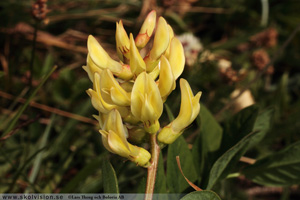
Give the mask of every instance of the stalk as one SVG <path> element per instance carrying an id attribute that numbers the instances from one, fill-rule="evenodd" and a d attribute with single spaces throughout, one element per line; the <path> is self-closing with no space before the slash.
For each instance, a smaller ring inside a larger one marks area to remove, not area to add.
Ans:
<path id="1" fill-rule="evenodd" d="M 150 162 L 151 164 L 148 168 L 147 180 L 145 194 L 145 200 L 152 200 L 154 191 L 156 177 L 158 162 L 159 160 L 160 148 L 157 143 L 156 139 L 156 135 L 158 134 L 150 134 L 151 153 L 152 157 Z"/>
<path id="2" fill-rule="evenodd" d="M 32 45 L 31 57 L 30 62 L 30 70 L 29 68 L 30 72 L 29 82 L 29 86 L 31 89 L 33 85 L 32 81 L 33 83 L 33 70 L 35 54 L 36 46 L 37 34 L 38 30 L 38 26 L 39 22 L 37 20 L 35 23 L 33 36 Z"/>

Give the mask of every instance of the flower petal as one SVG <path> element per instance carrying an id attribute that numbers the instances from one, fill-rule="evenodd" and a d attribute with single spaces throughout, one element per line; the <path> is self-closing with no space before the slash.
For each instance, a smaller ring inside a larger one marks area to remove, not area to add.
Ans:
<path id="1" fill-rule="evenodd" d="M 184 50 L 182 45 L 180 41 L 175 37 L 173 37 L 173 38 L 171 41 L 170 47 L 169 62 L 172 68 L 173 73 L 176 80 L 180 75 L 181 75 L 184 69 L 185 61 Z"/>
<path id="2" fill-rule="evenodd" d="M 124 144 L 122 139 L 119 136 L 119 135 L 114 132 L 110 130 L 109 129 L 108 140 L 108 144 L 112 151 L 116 154 L 120 155 L 120 156 L 128 158 L 130 154 L 130 150 L 126 147 L 127 142 Z"/>
<path id="3" fill-rule="evenodd" d="M 130 33 L 130 68 L 133 74 L 136 76 L 142 72 L 145 71 L 146 67 L 146 65 L 137 48 L 135 45 L 135 44 L 132 33 L 131 35 Z"/>
<path id="4" fill-rule="evenodd" d="M 165 100 L 167 97 L 171 92 L 171 91 L 175 89 L 175 79 L 173 74 L 172 69 L 168 61 L 164 55 L 161 58 L 161 65 L 160 63 L 161 70 L 160 68 L 159 82 L 158 87 L 162 98 Z"/>

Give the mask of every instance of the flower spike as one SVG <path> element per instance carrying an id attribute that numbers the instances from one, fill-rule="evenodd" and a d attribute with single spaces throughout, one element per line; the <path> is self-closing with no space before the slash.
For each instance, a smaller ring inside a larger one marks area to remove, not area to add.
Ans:
<path id="1" fill-rule="evenodd" d="M 176 81 L 183 72 L 185 63 L 185 59 L 183 47 L 179 40 L 174 36 L 174 32 L 171 26 L 167 24 L 166 20 L 162 17 L 156 20 L 156 11 L 151 11 L 147 16 L 135 40 L 132 33 L 129 34 L 125 31 L 122 20 L 116 23 L 116 32 L 115 36 L 116 44 L 116 49 L 119 61 L 114 60 L 104 49 L 92 35 L 88 37 L 87 45 L 88 49 L 87 64 L 83 68 L 87 73 L 89 78 L 93 83 L 93 88 L 87 90 L 93 106 L 100 113 L 95 118 L 99 123 L 102 140 L 104 147 L 110 152 L 126 158 L 140 166 L 145 167 L 154 166 L 157 161 L 157 151 L 156 139 L 164 144 L 172 144 L 194 120 L 199 113 L 200 109 L 200 101 L 201 91 L 194 96 L 190 86 L 186 80 L 180 79 L 181 101 L 180 112 L 174 120 L 166 126 L 161 129 L 159 120 L 163 111 L 163 104 L 176 86 Z M 152 155 L 145 149 L 134 144 L 150 143 Z M 146 46 L 154 32 L 155 32 L 150 52 L 146 52 Z M 127 141 L 134 142 L 132 144 Z"/>

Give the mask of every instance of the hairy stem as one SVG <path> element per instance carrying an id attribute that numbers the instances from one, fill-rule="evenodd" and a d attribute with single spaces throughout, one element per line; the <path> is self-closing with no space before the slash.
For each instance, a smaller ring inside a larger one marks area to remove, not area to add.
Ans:
<path id="1" fill-rule="evenodd" d="M 145 194 L 145 200 L 152 200 L 155 184 L 157 169 L 159 157 L 160 152 L 160 148 L 157 143 L 156 138 L 156 134 L 152 134 L 150 135 L 151 151 L 151 156 L 152 154 L 151 160 L 151 164 L 148 168 L 147 180 Z"/>

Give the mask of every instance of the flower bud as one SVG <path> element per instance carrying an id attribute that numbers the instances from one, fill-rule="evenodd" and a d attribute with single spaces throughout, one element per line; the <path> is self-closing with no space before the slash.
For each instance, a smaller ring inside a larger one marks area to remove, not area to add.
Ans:
<path id="1" fill-rule="evenodd" d="M 147 16 L 142 26 L 138 35 L 135 39 L 135 43 L 136 45 L 139 49 L 144 48 L 150 39 L 154 30 L 156 22 L 156 11 L 152 10 Z"/>
<path id="2" fill-rule="evenodd" d="M 144 128 L 138 127 L 139 126 L 134 126 L 132 127 L 128 127 L 128 140 L 134 144 L 140 144 L 146 141 L 148 137 L 148 135 Z"/>
<path id="3" fill-rule="evenodd" d="M 130 44 L 128 36 L 123 26 L 122 20 L 120 20 L 119 23 L 117 21 L 116 26 L 116 33 L 115 37 L 116 41 L 117 53 L 120 60 L 124 61 L 124 57 L 126 57 L 128 60 L 130 56 L 129 55 Z"/>
<path id="4" fill-rule="evenodd" d="M 169 43 L 169 32 L 167 23 L 163 17 L 160 17 L 158 21 L 157 29 L 155 35 L 152 49 L 150 51 L 149 55 L 144 59 L 147 67 L 147 72 L 150 72 L 155 68 L 159 61 L 161 55 L 165 52 L 168 47 Z"/>
<path id="5" fill-rule="evenodd" d="M 187 81 L 183 79 L 180 80 L 181 98 L 181 105 L 179 114 L 176 119 L 175 119 L 168 125 L 163 128 L 158 135 L 158 140 L 163 143 L 166 144 L 170 144 L 174 142 L 182 133 L 186 127 L 190 125 L 195 119 L 199 113 L 200 109 L 200 105 L 199 100 L 201 96 L 201 92 L 198 92 L 195 97 Z"/>

